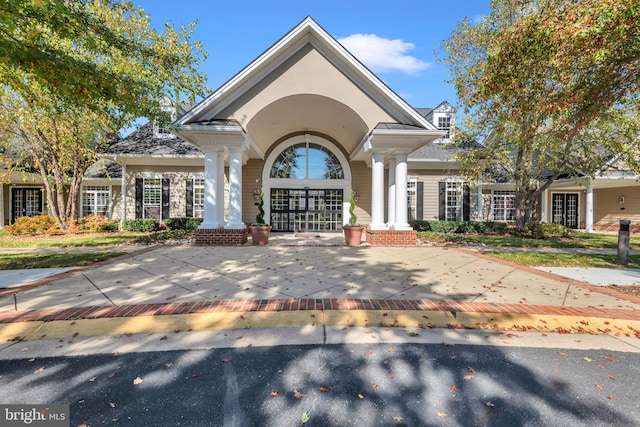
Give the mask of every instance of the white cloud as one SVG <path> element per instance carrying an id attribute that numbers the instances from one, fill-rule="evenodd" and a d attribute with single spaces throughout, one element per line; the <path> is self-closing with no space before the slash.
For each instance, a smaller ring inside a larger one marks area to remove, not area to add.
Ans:
<path id="1" fill-rule="evenodd" d="M 379 73 L 394 71 L 401 71 L 407 74 L 417 74 L 431 67 L 432 63 L 421 60 L 413 56 L 406 54 L 415 47 L 413 43 L 405 42 L 399 39 L 388 39 L 380 37 L 374 34 L 362 34 L 358 33 L 342 38 L 338 38 L 339 42 L 357 58 L 374 72 Z"/>

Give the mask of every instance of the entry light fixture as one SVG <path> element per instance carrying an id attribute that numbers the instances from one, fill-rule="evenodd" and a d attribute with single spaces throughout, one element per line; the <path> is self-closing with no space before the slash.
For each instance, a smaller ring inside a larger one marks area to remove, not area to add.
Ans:
<path id="1" fill-rule="evenodd" d="M 619 196 L 618 199 L 618 203 L 621 205 L 625 203 L 625 197 L 623 196 Z"/>
<path id="2" fill-rule="evenodd" d="M 255 188 L 253 192 L 253 196 L 255 200 L 259 200 L 260 196 L 260 190 L 259 188 Z"/>
<path id="3" fill-rule="evenodd" d="M 359 199 L 359 194 L 358 190 L 353 190 L 354 201 L 355 199 L 356 203 Z"/>

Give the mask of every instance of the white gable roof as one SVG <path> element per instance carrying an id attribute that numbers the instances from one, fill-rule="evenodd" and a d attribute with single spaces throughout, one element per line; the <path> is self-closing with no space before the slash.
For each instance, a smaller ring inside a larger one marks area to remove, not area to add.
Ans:
<path id="1" fill-rule="evenodd" d="M 216 115 L 248 91 L 293 55 L 308 44 L 310 44 L 392 117 L 399 123 L 413 125 L 429 130 L 438 130 L 435 126 L 404 101 L 311 18 L 307 17 L 299 24 L 246 67 L 209 96 L 176 121 L 175 125 L 180 126 L 215 119 Z"/>

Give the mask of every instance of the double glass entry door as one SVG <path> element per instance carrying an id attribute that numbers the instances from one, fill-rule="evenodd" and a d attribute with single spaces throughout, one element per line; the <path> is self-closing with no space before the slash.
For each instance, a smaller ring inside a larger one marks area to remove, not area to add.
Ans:
<path id="1" fill-rule="evenodd" d="M 271 205 L 271 225 L 273 231 L 308 232 L 338 231 L 342 229 L 343 219 L 342 209 L 343 193 L 342 189 L 271 189 L 270 195 Z"/>

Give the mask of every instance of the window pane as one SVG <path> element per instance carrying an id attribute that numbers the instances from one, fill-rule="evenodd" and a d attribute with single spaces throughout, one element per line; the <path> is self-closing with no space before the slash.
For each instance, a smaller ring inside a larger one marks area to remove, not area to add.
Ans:
<path id="1" fill-rule="evenodd" d="M 316 144 L 312 144 L 300 143 L 287 148 L 280 154 L 274 162 L 270 172 L 270 178 L 309 179 L 344 179 L 344 173 L 341 164 L 334 154 L 322 146 Z"/>
<path id="2" fill-rule="evenodd" d="M 151 218 L 160 219 L 160 210 L 162 195 L 161 178 L 144 178 L 144 193 L 143 197 L 144 207 L 144 218 Z"/>
<path id="3" fill-rule="evenodd" d="M 204 208 L 204 179 L 199 178 L 194 180 L 193 194 L 194 216 L 198 217 L 202 217 Z"/>

